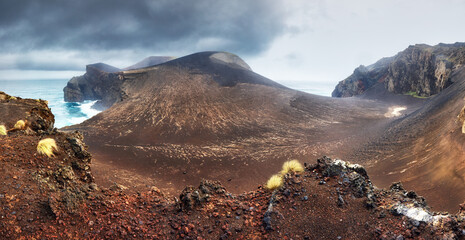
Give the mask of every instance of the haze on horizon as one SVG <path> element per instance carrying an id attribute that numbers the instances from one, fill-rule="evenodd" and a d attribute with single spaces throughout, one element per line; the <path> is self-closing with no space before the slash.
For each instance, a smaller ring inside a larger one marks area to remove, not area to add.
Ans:
<path id="1" fill-rule="evenodd" d="M 371 64 L 383 57 L 392 56 L 412 44 L 423 43 L 432 45 L 465 41 L 465 32 L 461 30 L 465 19 L 465 0 L 436 1 L 432 0 L 414 0 L 410 1 L 394 0 L 371 1 L 367 0 L 342 1 L 320 0 L 316 1 L 296 0 L 217 1 L 213 0 L 185 1 L 178 0 L 142 1 L 108 0 L 90 1 L 43 1 L 25 0 L 20 2 L 7 0 L 0 3 L 0 80 L 67 78 L 84 73 L 86 63 L 103 62 L 119 67 L 128 66 L 148 56 L 181 56 L 200 51 L 225 51 L 237 54 L 247 62 L 255 72 L 288 86 L 298 88 L 317 88 L 318 93 L 328 95 L 337 82 L 350 75 L 357 66 Z"/>

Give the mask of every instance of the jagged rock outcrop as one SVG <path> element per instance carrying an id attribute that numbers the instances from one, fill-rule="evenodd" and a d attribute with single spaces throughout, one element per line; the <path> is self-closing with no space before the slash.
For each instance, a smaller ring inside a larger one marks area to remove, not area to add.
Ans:
<path id="1" fill-rule="evenodd" d="M 419 44 L 410 46 L 405 50 L 390 58 L 383 59 L 368 67 L 360 67 L 356 69 L 352 75 L 338 84 L 332 94 L 333 97 L 347 97 L 359 95 L 363 93 L 377 83 L 383 84 L 387 91 L 398 94 L 410 93 L 419 96 L 427 97 L 438 93 L 451 84 L 451 71 L 465 62 L 465 43 L 456 43 L 454 44 L 441 44 L 434 46 Z"/>
<path id="2" fill-rule="evenodd" d="M 0 125 L 4 125 L 8 129 L 12 129 L 17 121 L 22 120 L 26 122 L 26 128 L 23 130 L 28 130 L 46 132 L 51 131 L 54 127 L 54 116 L 51 111 L 48 105 L 47 101 L 42 100 L 30 99 L 23 99 L 19 97 L 13 97 L 3 92 L 0 92 L 0 112 L 2 113 L 0 116 Z"/>
<path id="3" fill-rule="evenodd" d="M 353 74 L 338 84 L 332 94 L 333 97 L 349 97 L 362 94 L 365 91 L 381 80 L 381 81 L 388 76 L 388 65 L 392 62 L 392 58 L 383 58 L 374 64 L 367 67 L 362 65 L 354 70 Z"/>

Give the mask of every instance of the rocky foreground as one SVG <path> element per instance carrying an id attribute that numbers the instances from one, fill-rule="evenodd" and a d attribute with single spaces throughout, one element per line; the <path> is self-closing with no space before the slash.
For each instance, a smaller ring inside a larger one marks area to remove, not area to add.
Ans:
<path id="1" fill-rule="evenodd" d="M 176 197 L 168 198 L 154 186 L 147 186 L 147 190 L 131 194 L 126 191 L 124 186 L 116 184 L 109 188 L 103 188 L 94 183 L 90 165 L 92 158 L 88 152 L 79 133 L 62 133 L 53 129 L 53 120 L 45 117 L 51 114 L 45 102 L 11 97 L 0 93 L 0 123 L 10 128 L 11 123 L 29 115 L 18 115 L 12 110 L 21 107 L 29 113 L 40 112 L 25 129 L 9 132 L 7 136 L 0 136 L 0 239 L 181 239 L 378 239 L 457 239 L 465 236 L 465 211 L 460 211 L 455 215 L 431 213 L 425 200 L 414 192 L 404 190 L 400 183 L 393 184 L 388 190 L 374 188 L 364 167 L 324 157 L 316 161 L 305 164 L 305 172 L 298 174 L 286 174 L 283 187 L 272 192 L 256 183 L 258 189 L 240 194 L 231 194 L 220 183 L 205 180 L 197 187 L 187 187 Z M 52 138 L 56 140 L 59 149 L 52 158 L 38 154 L 36 150 L 37 142 L 44 138 Z M 38 122 L 42 123 L 42 128 L 35 129 L 28 126 L 37 126 Z"/>

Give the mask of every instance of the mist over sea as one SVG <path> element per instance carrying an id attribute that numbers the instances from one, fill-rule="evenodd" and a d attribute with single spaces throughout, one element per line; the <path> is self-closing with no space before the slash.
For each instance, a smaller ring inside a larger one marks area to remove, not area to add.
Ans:
<path id="1" fill-rule="evenodd" d="M 55 116 L 55 127 L 60 128 L 62 127 L 80 123 L 99 113 L 99 111 L 91 108 L 95 101 L 86 101 L 82 103 L 68 103 L 64 101 L 63 90 L 69 79 L 54 80 L 0 80 L 0 90 L 10 95 L 25 98 L 41 99 L 49 101 L 49 106 Z M 306 83 L 298 82 L 280 81 L 281 84 L 294 89 L 318 95 L 329 96 L 334 86 L 332 83 Z"/>
<path id="2" fill-rule="evenodd" d="M 49 106 L 55 116 L 55 127 L 60 128 L 62 127 L 80 123 L 100 112 L 91 108 L 95 101 L 86 101 L 82 103 L 68 103 L 64 101 L 63 90 L 69 79 L 64 79 L 62 80 L 0 80 L 0 90 L 10 95 L 25 98 L 41 99 L 49 101 Z"/>

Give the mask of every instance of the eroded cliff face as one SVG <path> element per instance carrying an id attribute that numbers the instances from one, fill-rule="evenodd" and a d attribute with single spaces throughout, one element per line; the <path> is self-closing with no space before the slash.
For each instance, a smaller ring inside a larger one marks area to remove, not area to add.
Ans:
<path id="1" fill-rule="evenodd" d="M 465 43 L 456 43 L 454 44 L 441 44 L 434 46 L 430 46 L 422 44 L 409 47 L 392 58 L 385 59 L 365 68 L 363 66 L 356 69 L 352 75 L 338 84 L 332 94 L 333 97 L 347 97 L 360 95 L 378 82 L 384 84 L 385 89 L 392 93 L 401 94 L 410 93 L 418 96 L 427 97 L 436 94 L 446 88 L 452 83 L 450 79 L 453 70 L 462 65 L 465 61 Z"/>
<path id="2" fill-rule="evenodd" d="M 83 76 L 73 77 L 64 89 L 64 100 L 67 102 L 81 102 L 85 100 L 99 100 L 95 106 L 97 108 L 102 110 L 108 108 L 114 103 L 122 100 L 125 94 L 121 89 L 121 85 L 123 81 L 121 74 L 118 69 L 105 64 L 93 64 L 86 66 L 86 72 Z"/>

